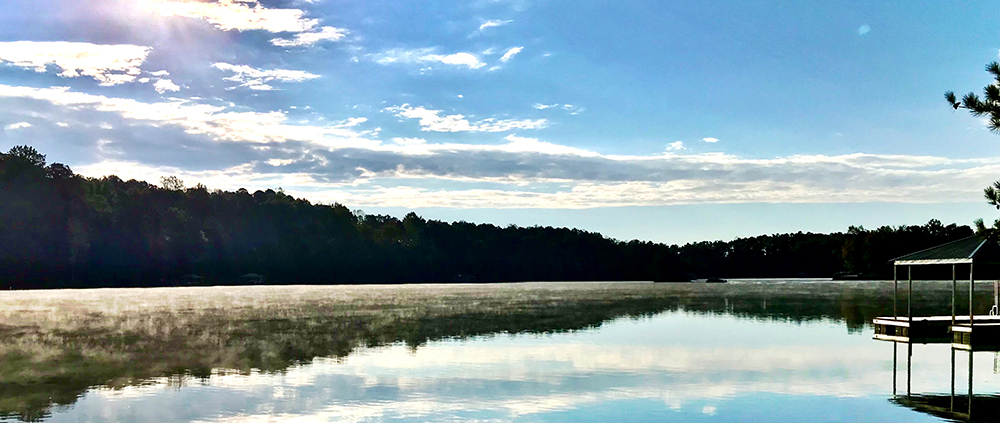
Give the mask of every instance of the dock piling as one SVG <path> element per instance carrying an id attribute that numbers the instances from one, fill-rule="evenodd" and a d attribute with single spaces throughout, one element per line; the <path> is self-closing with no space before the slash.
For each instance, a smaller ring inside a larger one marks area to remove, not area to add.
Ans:
<path id="1" fill-rule="evenodd" d="M 908 399 L 911 395 L 911 372 L 912 350 L 912 345 L 914 344 L 908 342 L 907 345 L 907 391 L 906 395 Z"/>
<path id="2" fill-rule="evenodd" d="M 893 306 L 893 314 L 894 320 L 898 318 L 897 306 L 898 288 L 898 279 L 897 275 L 898 265 L 894 264 L 893 269 L 893 285 L 894 289 Z"/>
<path id="3" fill-rule="evenodd" d="M 951 364 L 950 385 L 951 389 L 950 394 L 950 405 L 949 410 L 953 412 L 954 410 L 955 384 L 955 349 L 953 348 L 949 351 L 951 351 Z"/>
<path id="4" fill-rule="evenodd" d="M 952 268 L 953 274 L 952 287 L 951 310 L 952 312 L 951 325 L 955 325 L 956 315 L 956 307 L 957 285 L 957 265 L 953 263 Z"/>
<path id="5" fill-rule="evenodd" d="M 908 317 L 908 321 L 911 325 L 912 323 L 912 266 L 907 266 L 908 280 L 907 307 Z"/>
<path id="6" fill-rule="evenodd" d="M 973 263 L 970 263 L 969 288 L 969 322 L 970 330 L 974 325 L 973 317 L 974 315 L 974 305 L 973 301 L 974 297 L 974 286 L 973 267 Z M 970 335 L 971 338 L 971 332 Z"/>

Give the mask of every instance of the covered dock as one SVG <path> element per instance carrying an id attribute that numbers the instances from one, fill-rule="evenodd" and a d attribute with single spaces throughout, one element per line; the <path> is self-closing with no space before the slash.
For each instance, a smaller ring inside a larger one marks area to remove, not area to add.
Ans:
<path id="1" fill-rule="evenodd" d="M 1000 346 L 1000 316 L 996 316 L 996 307 L 988 314 L 976 315 L 974 307 L 975 289 L 975 279 L 974 270 L 976 265 L 1000 263 L 1000 244 L 995 240 L 983 236 L 975 235 L 893 259 L 894 271 L 893 296 L 893 316 L 879 317 L 873 320 L 876 339 L 896 342 L 917 343 L 944 343 L 951 342 L 954 348 L 972 350 L 994 350 Z M 918 266 L 932 266 L 952 266 L 952 294 L 950 315 L 913 316 L 913 267 Z M 968 314 L 958 315 L 958 272 L 968 268 Z M 907 286 L 905 315 L 901 315 L 898 305 L 900 270 L 905 270 Z M 997 287 L 994 283 L 994 305 L 997 301 Z"/>

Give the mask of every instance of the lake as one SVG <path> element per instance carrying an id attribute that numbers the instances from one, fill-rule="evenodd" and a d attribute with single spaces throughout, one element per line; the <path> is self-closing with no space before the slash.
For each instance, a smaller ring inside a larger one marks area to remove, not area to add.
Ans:
<path id="1" fill-rule="evenodd" d="M 957 410 L 966 407 L 970 353 L 953 353 L 949 345 L 910 345 L 872 340 L 871 317 L 892 312 L 892 282 L 756 280 L 725 284 L 549 283 L 466 285 L 236 287 L 1 292 L 0 302 L 0 421 L 244 422 L 383 421 L 939 421 L 947 417 L 954 371 Z M 997 420 L 998 362 L 994 352 L 971 353 L 975 421 Z M 916 282 L 915 314 L 945 313 L 950 300 L 950 282 Z M 975 307 L 988 308 L 991 300 L 985 294 Z"/>

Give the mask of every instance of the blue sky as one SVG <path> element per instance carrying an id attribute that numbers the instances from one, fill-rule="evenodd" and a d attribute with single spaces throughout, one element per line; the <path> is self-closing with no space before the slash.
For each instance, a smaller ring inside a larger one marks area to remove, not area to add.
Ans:
<path id="1" fill-rule="evenodd" d="M 411 209 L 431 218 L 505 224 L 573 226 L 622 239 L 638 238 L 673 243 L 790 231 L 839 231 L 850 225 L 921 224 L 932 218 L 968 225 L 977 216 L 992 220 L 996 211 L 982 201 L 981 189 L 1000 177 L 997 137 L 979 119 L 949 109 L 942 93 L 978 91 L 990 81 L 983 65 L 998 58 L 1000 10 L 995 3 L 885 2 L 594 2 L 537 0 L 393 1 L 287 0 L 158 0 L 50 1 L 6 0 L 0 26 L 0 149 L 27 143 L 86 176 L 110 175 L 155 181 L 166 174 L 219 189 L 282 187 L 286 192 L 318 202 L 337 202 L 372 213 L 403 214 Z"/>

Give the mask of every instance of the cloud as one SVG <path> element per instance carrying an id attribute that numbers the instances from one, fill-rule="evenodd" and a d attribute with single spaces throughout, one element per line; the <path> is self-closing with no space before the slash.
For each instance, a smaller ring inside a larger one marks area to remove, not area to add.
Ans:
<path id="1" fill-rule="evenodd" d="M 469 69 L 479 69 L 486 65 L 477 56 L 471 53 L 463 52 L 448 54 L 437 54 L 433 48 L 424 48 L 411 50 L 399 49 L 388 50 L 379 54 L 369 55 L 375 62 L 383 65 L 398 64 L 425 64 L 431 62 L 435 62 L 454 66 L 465 67 Z"/>
<path id="2" fill-rule="evenodd" d="M 860 35 L 864 35 L 870 32 L 871 31 L 871 27 L 869 25 L 865 24 L 858 28 L 858 34 Z"/>
<path id="3" fill-rule="evenodd" d="M 180 87 L 168 79 L 160 79 L 153 83 L 154 88 L 157 92 L 161 94 L 167 91 L 171 91 L 175 92 L 180 90 Z"/>
<path id="4" fill-rule="evenodd" d="M 686 148 L 683 143 L 682 141 L 671 142 L 666 148 L 666 151 L 674 151 L 685 150 Z"/>
<path id="5" fill-rule="evenodd" d="M 254 0 L 185 1 L 181 0 L 149 0 L 147 6 L 164 16 L 175 16 L 205 20 L 222 30 L 262 30 L 275 33 L 284 32 L 306 32 L 318 26 L 318 19 L 304 19 L 305 12 L 298 9 L 273 9 L 264 7 L 258 2 Z"/>
<path id="6" fill-rule="evenodd" d="M 561 105 L 557 103 L 551 104 L 535 103 L 532 107 L 538 110 L 544 110 L 556 108 L 561 109 L 567 111 L 571 115 L 577 115 L 585 111 L 586 109 L 582 107 L 577 106 L 570 104 L 563 104 Z"/>
<path id="7" fill-rule="evenodd" d="M 426 139 L 418 138 L 393 138 L 392 141 L 397 144 L 406 146 L 423 145 L 427 143 Z"/>
<path id="8" fill-rule="evenodd" d="M 720 140 L 719 139 L 711 137 L 705 137 L 707 138 L 702 138 L 702 140 L 701 141 L 709 143 L 716 143 Z"/>
<path id="9" fill-rule="evenodd" d="M 421 57 L 421 60 L 426 61 L 435 61 L 450 65 L 465 66 L 471 69 L 477 69 L 486 65 L 482 62 L 476 56 L 470 53 L 461 52 L 447 55 L 432 54 Z"/>
<path id="10" fill-rule="evenodd" d="M 296 34 L 291 38 L 275 38 L 270 40 L 272 44 L 282 47 L 294 47 L 311 45 L 321 41 L 335 41 L 341 39 L 349 32 L 345 29 L 325 26 L 316 31 L 320 24 L 318 19 L 305 18 L 305 11 L 298 9 L 277 9 L 264 7 L 258 0 L 229 0 L 207 1 L 185 0 L 148 0 L 147 7 L 164 16 L 175 16 L 205 20 L 221 30 L 236 30 L 240 31 L 259 30 L 275 33 L 291 32 Z"/>
<path id="11" fill-rule="evenodd" d="M 505 63 L 506 62 L 510 60 L 516 55 L 522 51 L 524 47 L 520 47 L 513 47 L 508 50 L 507 51 L 500 59 L 500 61 Z"/>
<path id="12" fill-rule="evenodd" d="M 13 42 L 0 42 L 0 62 L 9 62 L 16 66 L 33 69 L 40 73 L 45 72 L 50 64 L 60 69 L 59 76 L 66 77 L 89 76 L 100 82 L 101 86 L 111 86 L 134 81 L 141 72 L 139 68 L 145 60 L 151 50 L 150 47 L 131 45 L 103 45 L 79 42 L 50 42 L 17 41 Z"/>
<path id="13" fill-rule="evenodd" d="M 358 117 L 354 117 L 346 120 L 337 125 L 339 127 L 344 127 L 344 128 L 356 126 L 368 121 L 368 118 Z"/>
<path id="14" fill-rule="evenodd" d="M 482 31 L 489 28 L 503 26 L 509 24 L 513 22 L 513 20 L 488 20 L 481 24 L 478 30 Z"/>
<path id="15" fill-rule="evenodd" d="M 441 116 L 442 111 L 427 109 L 423 107 L 413 107 L 408 104 L 404 104 L 400 106 L 389 107 L 384 110 L 392 113 L 399 117 L 410 119 L 418 119 L 423 131 L 438 132 L 504 132 L 514 130 L 543 129 L 547 124 L 546 119 L 528 120 L 500 120 L 493 118 L 489 118 L 473 123 L 466 119 L 464 115 L 458 114 Z"/>
<path id="16" fill-rule="evenodd" d="M 4 129 L 7 130 L 13 130 L 25 128 L 28 128 L 32 126 L 30 123 L 26 122 L 17 122 L 19 123 L 10 124 L 5 126 Z"/>
<path id="17" fill-rule="evenodd" d="M 12 106 L 7 111 L 36 107 L 47 103 L 56 108 L 48 112 L 53 115 L 57 110 L 73 119 L 52 116 L 54 120 L 89 122 L 107 120 L 115 116 L 119 119 L 137 128 L 144 124 L 153 129 L 165 131 L 167 127 L 180 128 L 187 135 L 207 136 L 211 141 L 270 144 L 295 140 L 329 148 L 373 146 L 379 142 L 364 138 L 366 133 L 337 125 L 317 126 L 291 124 L 284 113 L 276 111 L 264 112 L 235 111 L 226 106 L 199 103 L 192 100 L 176 99 L 150 103 L 124 98 L 118 98 L 74 92 L 65 87 L 41 88 L 9 86 L 0 84 L 0 101 Z"/>
<path id="18" fill-rule="evenodd" d="M 507 25 L 513 22 L 513 20 L 486 20 L 480 25 L 478 29 L 469 34 L 468 38 L 472 38 L 484 33 L 488 29 Z"/>
<path id="19" fill-rule="evenodd" d="M 254 90 L 270 90 L 274 88 L 267 83 L 274 81 L 285 82 L 301 82 L 317 78 L 320 76 L 308 72 L 295 70 L 277 69 L 266 70 L 253 68 L 247 65 L 236 65 L 220 62 L 212 65 L 213 67 L 222 71 L 235 73 L 232 77 L 223 78 L 228 81 L 240 83 L 239 87 L 245 87 Z"/>
<path id="20" fill-rule="evenodd" d="M 319 32 L 310 32 L 295 34 L 292 39 L 282 38 L 271 39 L 270 42 L 275 45 L 281 47 L 296 47 L 313 45 L 321 41 L 336 41 L 342 39 L 349 32 L 345 29 L 324 26 Z"/>
<path id="21" fill-rule="evenodd" d="M 57 142 L 90 149 L 100 157 L 87 163 L 70 163 L 86 175 L 101 171 L 142 178 L 159 173 L 200 176 L 200 181 L 219 188 L 283 186 L 289 193 L 316 201 L 338 201 L 354 206 L 488 208 L 575 208 L 715 203 L 823 203 L 880 202 L 927 203 L 978 201 L 982 187 L 990 184 L 1000 170 L 997 158 L 963 159 L 929 156 L 856 154 L 835 155 L 802 155 L 757 159 L 719 153 L 683 154 L 678 150 L 642 155 L 610 155 L 575 146 L 510 134 L 492 139 L 484 133 L 473 143 L 442 142 L 440 135 L 418 138 L 397 137 L 382 143 L 374 131 L 361 131 L 362 116 L 320 125 L 291 123 L 283 111 L 253 112 L 215 100 L 168 100 L 148 102 L 74 92 L 67 88 L 40 88 L 0 85 L 0 122 L 31 121 L 32 125 L 53 129 L 52 139 L 33 139 L 40 145 Z M 442 111 L 404 105 L 384 109 L 404 119 L 417 119 L 424 132 L 500 132 L 542 127 L 546 121 L 484 119 L 472 122 L 463 115 L 443 115 Z M 58 131 L 58 122 L 73 122 L 73 131 Z"/>

